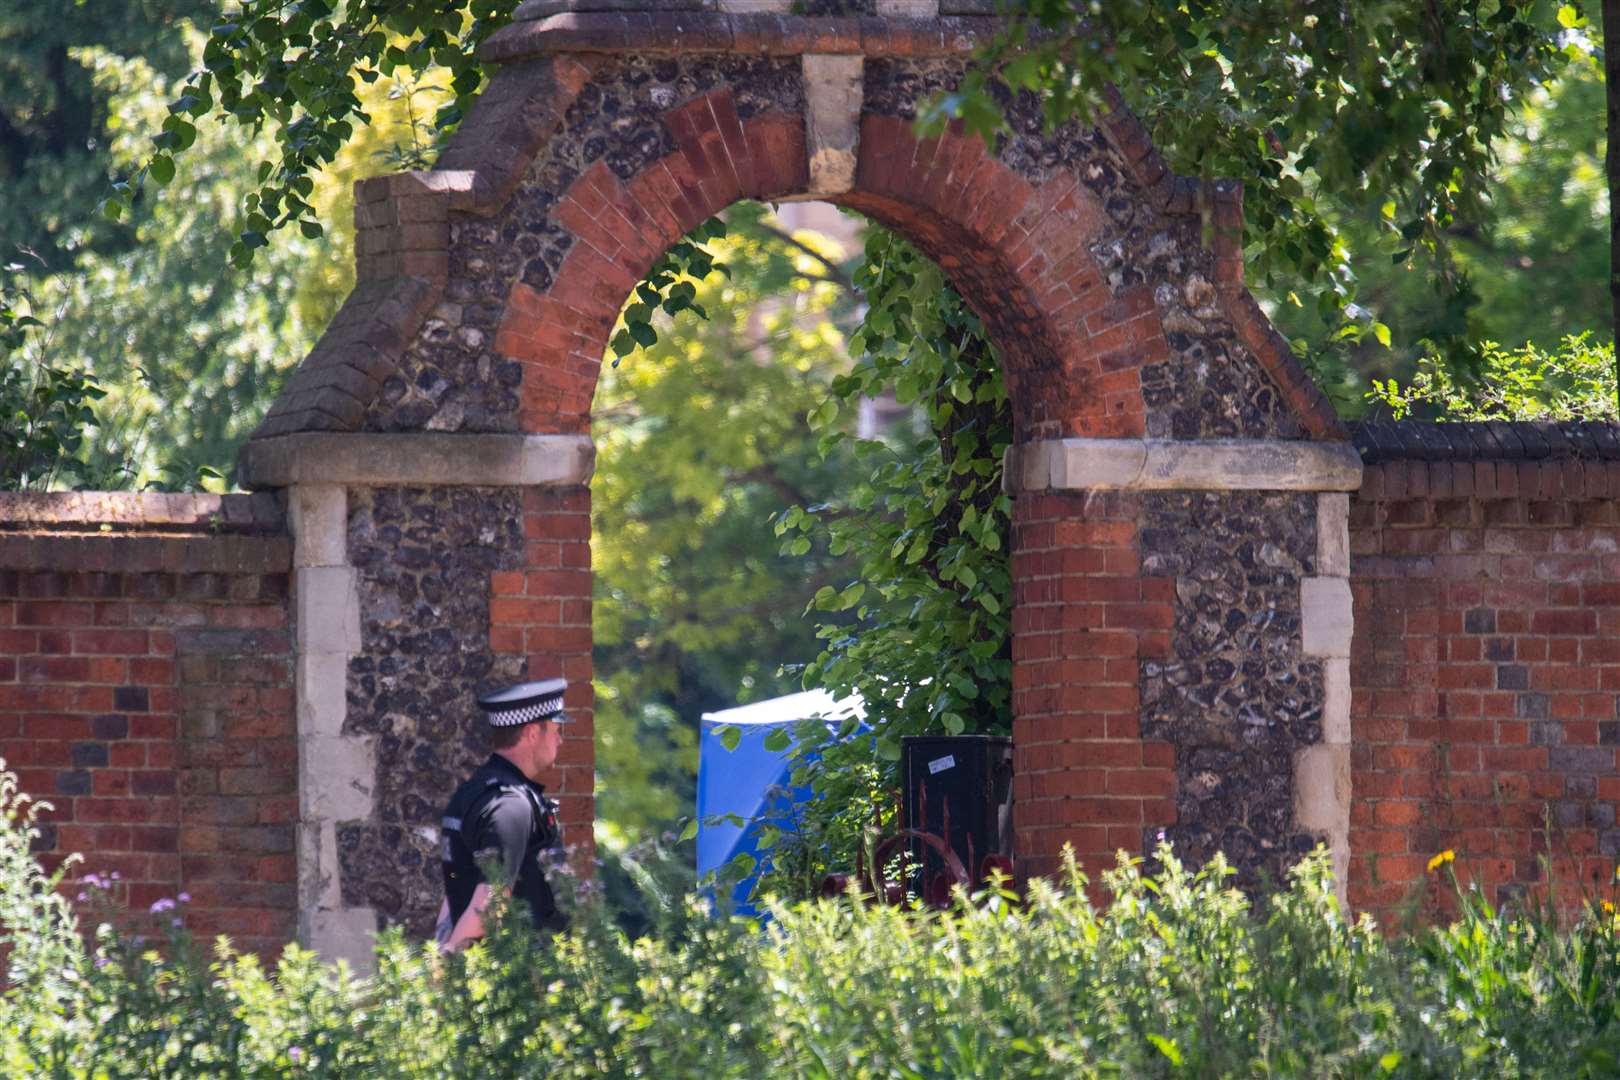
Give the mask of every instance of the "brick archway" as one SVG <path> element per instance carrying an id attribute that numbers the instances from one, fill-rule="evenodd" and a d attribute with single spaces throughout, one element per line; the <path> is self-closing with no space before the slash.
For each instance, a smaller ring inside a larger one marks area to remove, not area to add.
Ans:
<path id="1" fill-rule="evenodd" d="M 574 712 L 590 717 L 589 410 L 607 338 L 625 298 L 659 255 L 693 226 L 739 199 L 825 198 L 898 229 L 940 263 L 988 325 L 1005 364 L 1019 446 L 1008 465 L 1014 490 L 1016 816 L 1023 868 L 1043 873 L 1066 842 L 1094 863 L 1166 829 L 1195 857 L 1223 847 L 1254 880 L 1325 836 L 1342 848 L 1347 823 L 1348 709 L 1344 502 L 1361 469 L 1335 418 L 1241 284 L 1241 187 L 1201 184 L 1171 174 L 1134 118 L 1119 108 L 1094 128 L 1043 132 L 1033 100 L 1009 99 L 1012 133 L 993 146 L 958 131 L 918 140 L 911 119 L 919 95 L 952 82 L 996 20 L 982 16 L 859 18 L 687 12 L 552 13 L 531 3 L 486 48 L 501 70 L 433 172 L 379 178 L 357 186 L 357 289 L 243 454 L 250 483 L 291 489 L 298 591 L 301 770 L 300 894 L 307 940 L 343 940 L 383 917 L 419 925 L 430 909 L 432 863 L 423 828 L 477 742 L 474 686 L 519 674 L 569 676 Z M 576 833 L 589 830 L 592 760 L 590 723 L 578 725 L 553 784 Z M 363 794 L 332 807 L 320 792 L 343 784 Z"/>

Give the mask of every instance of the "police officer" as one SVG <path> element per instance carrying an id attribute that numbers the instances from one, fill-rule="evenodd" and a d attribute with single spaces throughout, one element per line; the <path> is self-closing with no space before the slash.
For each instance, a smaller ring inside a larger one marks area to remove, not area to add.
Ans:
<path id="1" fill-rule="evenodd" d="M 561 744 L 560 725 L 569 722 L 563 710 L 565 679 L 520 684 L 480 696 L 478 702 L 491 726 L 491 757 L 453 794 L 442 821 L 442 864 L 445 895 L 438 919 L 438 939 L 442 949 L 455 950 L 484 934 L 482 915 L 490 893 L 481 865 L 498 864 L 501 879 L 514 899 L 526 904 L 537 930 L 561 930 L 566 924 L 544 875 L 541 860 L 543 851 L 562 846 L 555 804 L 534 779 L 555 761 Z"/>

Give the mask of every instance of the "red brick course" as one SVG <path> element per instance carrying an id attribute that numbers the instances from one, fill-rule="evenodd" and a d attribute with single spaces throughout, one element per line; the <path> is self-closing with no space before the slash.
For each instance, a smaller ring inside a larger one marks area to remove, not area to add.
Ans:
<path id="1" fill-rule="evenodd" d="M 284 536 L 219 532 L 182 538 L 174 532 L 204 524 L 173 499 L 165 506 L 139 506 L 152 497 L 99 496 L 119 503 L 106 518 L 165 530 L 48 535 L 56 569 L 17 569 L 43 534 L 0 534 L 0 754 L 28 794 L 51 803 L 37 848 L 48 867 L 72 851 L 86 855 L 68 888 L 76 895 L 78 874 L 119 875 L 114 897 L 138 920 L 156 900 L 188 891 L 187 923 L 202 934 L 228 933 L 240 947 L 269 954 L 292 938 L 294 913 L 293 831 L 297 808 L 291 646 L 288 624 L 288 549 Z M 17 516 L 38 528 L 64 526 L 73 514 L 92 512 L 32 496 L 33 507 Z M 124 572 L 103 568 L 110 562 L 151 568 Z M 170 559 L 196 569 L 160 570 Z"/>
<path id="2" fill-rule="evenodd" d="M 491 575 L 491 650 L 497 655 L 525 657 L 531 679 L 567 677 L 569 686 L 565 707 L 572 722 L 566 726 L 558 762 L 541 780 L 550 796 L 558 799 L 567 842 L 580 866 L 588 866 L 593 851 L 594 791 L 594 730 L 593 717 L 589 490 L 585 488 L 533 489 L 524 493 L 525 569 Z"/>
<path id="3" fill-rule="evenodd" d="M 1356 628 L 1352 657 L 1353 778 L 1351 903 L 1389 919 L 1410 899 L 1431 911 L 1444 910 L 1450 896 L 1425 869 L 1432 855 L 1453 849 L 1459 878 L 1480 883 L 1492 903 L 1558 886 L 1565 906 L 1612 880 L 1620 848 L 1614 813 L 1620 798 L 1615 755 L 1620 742 L 1620 529 L 1620 463 L 1597 461 L 1393 461 L 1371 466 L 1350 512 Z"/>
<path id="4" fill-rule="evenodd" d="M 1017 499 L 1013 529 L 1014 633 L 1014 759 L 1019 871 L 1025 875 L 1052 873 L 1058 867 L 1062 848 L 1068 844 L 1092 874 L 1113 865 L 1118 850 L 1142 854 L 1145 836 L 1176 821 L 1173 749 L 1165 742 L 1141 739 L 1139 724 L 1139 660 L 1167 653 L 1172 615 L 1170 581 L 1141 575 L 1136 540 L 1137 500 L 1128 494 L 1026 494 Z"/>

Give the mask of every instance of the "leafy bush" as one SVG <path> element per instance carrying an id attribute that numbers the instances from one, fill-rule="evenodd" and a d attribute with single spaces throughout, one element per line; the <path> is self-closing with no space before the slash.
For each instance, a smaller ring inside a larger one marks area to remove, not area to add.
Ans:
<path id="1" fill-rule="evenodd" d="M 1113 900 L 1101 909 L 1088 901 L 1086 877 L 1071 864 L 1062 883 L 1032 882 L 1023 901 L 998 891 L 944 912 L 911 911 L 844 900 L 775 908 L 770 930 L 712 917 L 690 902 L 656 902 L 652 931 L 632 939 L 587 903 L 570 934 L 542 943 L 501 910 L 489 941 L 451 958 L 388 933 L 378 947 L 376 974 L 362 978 L 290 946 L 272 970 L 222 944 L 206 957 L 180 926 L 156 949 L 103 929 L 93 946 L 81 941 L 72 912 L 27 853 L 33 813 L 9 776 L 0 781 L 0 905 L 9 967 L 0 1009 L 0 1065 L 9 1077 L 770 1077 L 1383 1076 L 1612 1075 L 1620 1065 L 1620 937 L 1611 908 L 1596 908 L 1568 932 L 1541 918 L 1501 916 L 1467 893 L 1459 922 L 1397 939 L 1341 917 L 1322 852 L 1300 863 L 1287 890 L 1258 907 L 1230 887 L 1223 860 L 1192 872 L 1161 847 L 1153 875 L 1126 861 L 1103 877 Z"/>
<path id="2" fill-rule="evenodd" d="M 47 355 L 48 337 L 45 324 L 32 314 L 32 297 L 9 281 L 22 268 L 7 264 L 0 279 L 0 489 L 42 490 L 79 477 L 84 468 L 75 459 L 86 430 L 98 424 L 92 404 L 104 394 L 88 371 L 58 365 Z"/>
<path id="3" fill-rule="evenodd" d="M 1374 381 L 1370 399 L 1387 406 L 1398 420 L 1409 416 L 1459 421 L 1494 420 L 1620 420 L 1617 410 L 1617 375 L 1613 342 L 1594 342 L 1588 333 L 1566 336 L 1557 348 L 1547 352 L 1532 343 L 1509 350 L 1489 341 L 1481 345 L 1481 366 L 1476 379 L 1461 378 L 1440 358 L 1431 354 L 1421 360 L 1411 382 L 1403 387 L 1396 380 Z"/>

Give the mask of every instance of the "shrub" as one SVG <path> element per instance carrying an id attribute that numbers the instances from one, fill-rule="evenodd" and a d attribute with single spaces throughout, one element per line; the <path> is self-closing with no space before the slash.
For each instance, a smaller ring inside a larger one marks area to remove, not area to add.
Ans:
<path id="1" fill-rule="evenodd" d="M 78 938 L 73 914 L 27 854 L 31 813 L 9 778 L 0 783 L 0 901 L 9 947 L 8 985 L 0 1004 L 0 1063 L 9 1077 L 772 1077 L 1383 1076 L 1612 1075 L 1620 1066 L 1620 1030 L 1615 1021 L 1620 956 L 1613 910 L 1596 909 L 1566 931 L 1541 916 L 1505 916 L 1466 893 L 1458 922 L 1396 938 L 1341 917 L 1323 852 L 1296 867 L 1288 889 L 1258 907 L 1229 886 L 1230 870 L 1220 858 L 1195 872 L 1161 847 L 1152 874 L 1127 859 L 1103 877 L 1111 902 L 1094 907 L 1077 866 L 1058 883 L 1032 882 L 1024 898 L 994 891 L 942 913 L 866 905 L 854 898 L 774 908 L 769 930 L 709 916 L 693 902 L 652 902 L 653 930 L 632 939 L 587 902 L 569 934 L 543 943 L 499 909 L 492 938 L 461 955 L 443 958 L 390 932 L 378 946 L 376 974 L 362 978 L 290 946 L 272 970 L 222 944 L 205 956 L 180 926 L 156 948 L 103 931 L 92 945 Z"/>
<path id="2" fill-rule="evenodd" d="M 1613 342 L 1594 342 L 1589 333 L 1566 336 L 1555 349 L 1545 350 L 1531 343 L 1512 350 L 1488 341 L 1482 344 L 1480 369 L 1474 379 L 1464 379 L 1433 353 L 1420 359 L 1412 381 L 1403 387 L 1393 378 L 1385 382 L 1374 380 L 1369 399 L 1387 406 L 1396 420 L 1409 417 L 1458 421 L 1501 420 L 1561 420 L 1617 420 L 1616 366 Z"/>

